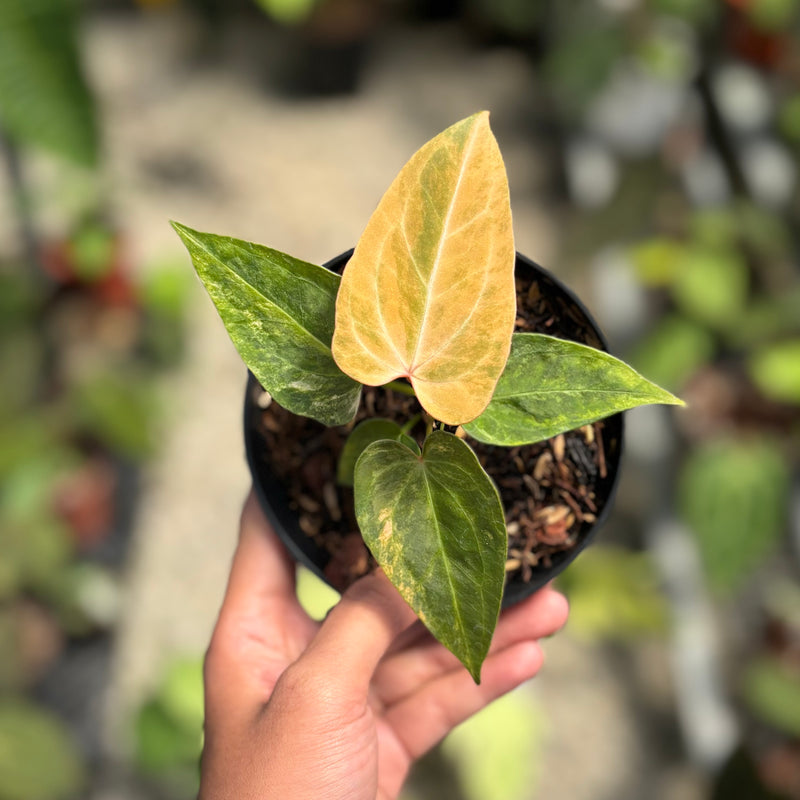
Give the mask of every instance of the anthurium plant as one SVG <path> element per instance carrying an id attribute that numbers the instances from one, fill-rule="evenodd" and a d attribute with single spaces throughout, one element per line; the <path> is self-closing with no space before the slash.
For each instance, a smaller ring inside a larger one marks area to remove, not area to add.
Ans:
<path id="1" fill-rule="evenodd" d="M 363 385 L 390 387 L 415 394 L 427 418 L 427 434 L 421 443 L 407 435 L 411 427 L 386 419 L 367 419 L 354 428 L 340 458 L 339 482 L 352 485 L 360 533 L 379 565 L 432 633 L 462 661 L 477 682 L 498 619 L 504 587 L 507 534 L 499 493 L 467 442 L 468 438 L 504 447 L 537 442 L 640 404 L 682 402 L 606 352 L 545 335 L 513 332 L 516 310 L 514 274 L 515 254 L 507 178 L 499 148 L 489 126 L 488 112 L 480 112 L 451 126 L 422 147 L 398 174 L 372 216 L 342 276 L 264 246 L 174 225 L 243 360 L 271 397 L 287 410 L 331 426 L 348 425 L 355 416 Z"/>

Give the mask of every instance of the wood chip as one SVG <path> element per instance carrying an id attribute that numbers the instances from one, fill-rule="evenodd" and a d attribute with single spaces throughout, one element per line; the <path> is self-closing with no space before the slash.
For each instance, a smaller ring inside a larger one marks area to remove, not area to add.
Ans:
<path id="1" fill-rule="evenodd" d="M 332 519 L 338 522 L 341 518 L 341 510 L 339 504 L 336 488 L 332 483 L 328 482 L 323 485 L 323 499 Z"/>
<path id="2" fill-rule="evenodd" d="M 533 473 L 533 478 L 537 481 L 541 481 L 548 474 L 553 462 L 553 453 L 549 450 L 545 450 L 539 457 L 536 462 Z"/>

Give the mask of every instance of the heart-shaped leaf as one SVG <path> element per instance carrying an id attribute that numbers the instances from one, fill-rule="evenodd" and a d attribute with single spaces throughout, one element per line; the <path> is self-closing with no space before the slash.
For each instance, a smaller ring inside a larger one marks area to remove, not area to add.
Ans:
<path id="1" fill-rule="evenodd" d="M 262 385 L 280 405 L 293 413 L 313 418 L 328 426 L 344 424 L 355 415 L 362 387 L 341 371 L 333 359 L 330 348 L 335 316 L 335 303 L 340 277 L 328 270 L 263 246 L 227 237 L 198 232 L 177 223 L 172 223 L 188 250 L 196 269 L 214 303 L 233 342 L 245 363 Z"/>
<path id="2" fill-rule="evenodd" d="M 422 405 L 434 418 L 454 425 L 473 419 L 487 406 L 508 355 L 515 314 L 514 250 L 507 180 L 500 151 L 488 125 L 488 112 L 482 112 L 453 125 L 421 148 L 401 171 L 375 210 L 344 272 L 337 302 L 333 354 L 341 369 L 363 384 L 381 385 L 401 376 L 409 378 Z"/>
<path id="3" fill-rule="evenodd" d="M 358 460 L 355 471 L 355 510 L 362 536 L 385 573 L 435 637 L 461 660 L 478 683 L 481 665 L 487 653 L 498 617 L 503 590 L 507 540 L 503 511 L 497 490 L 468 445 L 451 434 L 436 430 L 426 439 L 421 458 L 399 442 L 383 440 L 369 445 Z"/>
<path id="4" fill-rule="evenodd" d="M 625 363 L 605 352 L 580 344 L 534 333 L 514 334 L 508 363 L 487 409 L 475 420 L 464 426 L 468 434 L 481 442 L 505 446 L 527 444 L 543 440 L 621 411 L 641 405 L 659 403 L 683 405 L 683 401 L 646 379 Z"/>

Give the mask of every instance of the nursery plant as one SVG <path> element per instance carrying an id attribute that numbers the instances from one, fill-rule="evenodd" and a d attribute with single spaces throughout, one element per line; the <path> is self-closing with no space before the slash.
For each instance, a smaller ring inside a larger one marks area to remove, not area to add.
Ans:
<path id="1" fill-rule="evenodd" d="M 174 225 L 243 360 L 273 400 L 292 413 L 310 417 L 329 427 L 347 425 L 356 415 L 363 386 L 384 386 L 416 396 L 423 410 L 425 436 L 414 438 L 409 433 L 419 420 L 367 419 L 354 428 L 342 454 L 338 480 L 352 484 L 359 531 L 374 558 L 432 634 L 458 657 L 478 682 L 503 599 L 508 537 L 499 492 L 479 462 L 467 440 L 508 447 L 540 441 L 635 406 L 652 403 L 682 403 L 603 350 L 537 333 L 516 333 L 515 254 L 507 177 L 499 148 L 489 126 L 489 112 L 481 112 L 454 124 L 422 147 L 401 170 L 375 210 L 342 275 L 264 246 Z"/>

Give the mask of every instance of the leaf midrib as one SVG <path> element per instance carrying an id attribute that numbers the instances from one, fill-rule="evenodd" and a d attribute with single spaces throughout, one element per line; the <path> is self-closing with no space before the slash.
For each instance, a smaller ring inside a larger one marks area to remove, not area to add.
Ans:
<path id="1" fill-rule="evenodd" d="M 442 555 L 441 557 L 447 577 L 447 581 L 453 607 L 461 640 L 466 641 L 464 621 L 460 612 L 460 607 L 457 601 L 457 594 L 448 560 L 444 555 L 445 550 L 438 517 L 431 492 L 430 482 L 427 469 L 423 459 L 423 475 L 424 483 L 429 505 L 433 511 L 433 518 L 435 522 L 436 533 Z"/>
<path id="2" fill-rule="evenodd" d="M 420 344 L 423 340 L 429 317 L 433 291 L 429 290 L 436 283 L 436 276 L 441 264 L 444 244 L 448 237 L 447 231 L 466 170 L 467 165 L 477 133 L 477 125 L 473 125 L 470 131 L 468 140 L 462 152 L 462 159 L 458 177 L 440 233 L 436 256 L 429 278 L 426 294 L 425 305 L 418 333 L 413 356 L 410 361 L 409 372 L 412 376 L 419 366 L 416 362 Z"/>

